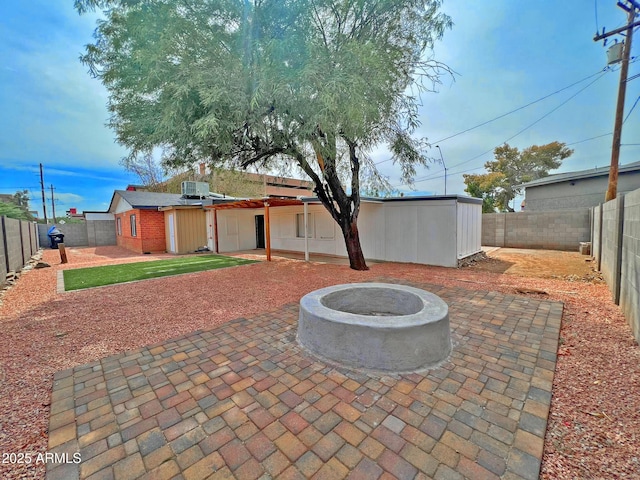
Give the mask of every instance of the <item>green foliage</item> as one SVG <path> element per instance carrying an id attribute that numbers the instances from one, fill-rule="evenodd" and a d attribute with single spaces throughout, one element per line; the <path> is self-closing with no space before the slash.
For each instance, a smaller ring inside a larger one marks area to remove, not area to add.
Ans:
<path id="1" fill-rule="evenodd" d="M 13 196 L 10 202 L 0 202 L 0 216 L 5 216 L 11 218 L 30 221 L 34 221 L 34 217 L 29 212 L 29 198 L 27 189 L 22 191 L 17 191 Z"/>
<path id="2" fill-rule="evenodd" d="M 496 208 L 500 211 L 515 211 L 509 204 L 522 190 L 520 185 L 549 175 L 549 171 L 560 167 L 562 161 L 573 153 L 572 149 L 567 148 L 565 144 L 557 141 L 541 146 L 534 145 L 521 151 L 515 147 L 511 147 L 507 144 L 497 147 L 494 151 L 495 160 L 485 163 L 488 173 L 477 175 L 463 175 L 466 186 L 465 191 L 474 197 L 483 198 L 483 213 L 493 212 Z"/>
<path id="3" fill-rule="evenodd" d="M 27 211 L 29 210 L 29 194 L 28 190 L 24 190 L 20 191 L 17 191 L 13 196 L 13 203 Z"/>
<path id="4" fill-rule="evenodd" d="M 25 210 L 14 204 L 5 202 L 0 202 L 0 216 L 5 216 L 11 218 L 23 220 L 32 220 L 33 218 Z"/>
<path id="5" fill-rule="evenodd" d="M 114 128 L 119 142 L 130 149 L 132 160 L 161 149 L 164 166 L 177 167 L 205 160 L 213 167 L 223 165 L 296 166 L 314 181 L 316 194 L 347 236 L 357 234 L 356 221 L 360 210 L 360 172 L 376 166 L 366 160 L 368 151 L 380 143 L 388 144 L 405 180 L 411 180 L 417 165 L 426 164 L 425 143 L 411 136 L 419 124 L 417 109 L 419 92 L 431 89 L 449 69 L 426 55 L 452 21 L 439 11 L 441 0 L 225 0 L 197 2 L 186 0 L 75 0 L 78 11 L 104 7 L 106 19 L 98 25 L 93 43 L 81 59 L 109 90 L 110 126 Z M 340 162 L 346 164 L 347 189 L 343 187 L 339 173 L 346 171 Z"/>
<path id="6" fill-rule="evenodd" d="M 483 213 L 494 213 L 497 207 L 496 192 L 498 190 L 504 179 L 504 175 L 500 173 L 488 173 L 490 174 L 480 175 L 465 174 L 463 175 L 465 183 L 467 186 L 465 190 L 470 196 L 483 199 L 483 205 L 482 209 Z"/>

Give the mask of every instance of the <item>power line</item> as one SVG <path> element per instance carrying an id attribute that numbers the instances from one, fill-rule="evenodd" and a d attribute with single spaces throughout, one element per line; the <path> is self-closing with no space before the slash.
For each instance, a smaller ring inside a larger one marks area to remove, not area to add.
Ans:
<path id="1" fill-rule="evenodd" d="M 518 136 L 544 119 L 556 111 L 567 103 L 585 90 L 590 86 L 600 79 L 607 72 L 603 72 L 600 76 L 590 83 L 571 96 L 547 113 L 513 135 L 507 139 L 500 143 L 505 144 L 514 138 Z M 495 145 L 494 147 L 470 159 L 455 165 L 452 167 L 457 167 L 470 162 L 484 155 L 493 151 L 496 147 Z"/>
<path id="2" fill-rule="evenodd" d="M 597 72 L 554 92 L 546 95 L 525 105 L 487 121 L 481 123 L 477 125 L 434 142 L 432 143 L 440 143 L 485 125 L 528 107 L 559 93 L 587 80 L 597 75 L 602 75 L 606 73 L 607 67 Z M 585 87 L 586 89 L 590 84 Z M 582 91 L 581 89 L 578 93 Z"/>
<path id="3" fill-rule="evenodd" d="M 488 124 L 505 117 L 511 114 L 526 108 L 559 93 L 602 73 L 607 70 L 606 66 L 605 69 L 599 71 L 552 93 L 546 95 L 525 105 L 481 123 L 456 133 L 432 143 L 436 144 L 440 143 Z M 376 163 L 376 165 L 390 161 L 391 159 L 387 159 Z"/>
<path id="4" fill-rule="evenodd" d="M 600 135 L 592 137 L 582 140 L 566 144 L 568 146 L 574 145 L 596 139 L 612 135 L 612 132 L 609 133 Z"/>
<path id="5" fill-rule="evenodd" d="M 603 77 L 606 72 L 603 72 L 599 77 L 594 80 L 577 92 L 553 109 L 546 114 L 541 117 L 537 120 L 520 131 L 503 142 L 506 143 L 541 121 L 548 116 L 556 111 L 596 82 Z"/>
<path id="6" fill-rule="evenodd" d="M 538 119 L 504 141 L 500 144 L 504 144 L 523 133 L 556 111 L 596 82 L 606 74 L 607 70 L 599 72 L 600 74 L 597 78 L 575 93 Z M 490 149 L 469 159 L 457 164 L 449 168 L 454 168 L 466 164 L 491 152 L 497 147 L 495 146 Z M 431 179 L 431 176 L 428 176 L 415 179 L 413 183 L 416 183 Z M 455 174 L 464 173 L 462 172 L 449 172 Z M 403 183 L 395 186 L 407 185 Z M 472 170 L 478 169 L 476 167 Z"/>
<path id="7" fill-rule="evenodd" d="M 556 91 L 539 98 L 522 106 L 505 113 L 476 125 L 431 143 L 438 144 L 445 141 L 468 132 L 488 124 L 524 109 L 548 98 L 583 82 L 595 76 L 612 69 L 606 67 L 599 71 L 573 83 Z M 374 163 L 377 165 L 393 160 L 391 158 Z"/>
<path id="8" fill-rule="evenodd" d="M 575 145 L 600 138 L 605 137 L 612 135 L 612 133 L 607 133 L 578 141 L 565 144 L 568 146 Z M 436 180 L 443 177 L 443 174 L 435 173 L 416 181 Z M 480 166 L 478 167 L 472 168 L 460 171 L 453 172 L 449 172 L 449 175 L 454 174 L 458 174 L 465 173 L 477 170 L 485 167 Z M 640 145 L 640 144 L 621 144 L 624 146 L 631 146 Z M 481 156 L 489 152 L 489 151 L 479 155 Z"/>

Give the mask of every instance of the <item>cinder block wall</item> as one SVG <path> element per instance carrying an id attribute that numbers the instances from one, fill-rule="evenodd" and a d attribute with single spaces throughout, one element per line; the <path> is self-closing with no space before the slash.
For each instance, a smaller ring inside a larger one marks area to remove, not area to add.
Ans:
<path id="1" fill-rule="evenodd" d="M 620 272 L 621 274 L 619 259 L 621 245 L 623 205 L 624 197 L 619 197 L 602 205 L 602 234 L 601 257 L 600 261 L 602 274 L 604 279 L 611 291 L 615 302 L 619 302 Z"/>
<path id="2" fill-rule="evenodd" d="M 88 246 L 92 247 L 99 246 L 105 246 L 116 245 L 116 239 L 115 220 L 92 220 L 86 222 L 88 242 Z"/>
<path id="3" fill-rule="evenodd" d="M 6 254 L 8 257 L 8 271 L 19 271 L 24 264 L 23 261 L 23 253 L 20 229 L 20 220 L 9 218 L 4 218 L 4 231 L 7 242 L 7 249 Z M 28 256 L 25 260 L 28 260 Z"/>
<path id="4" fill-rule="evenodd" d="M 482 245 L 504 247 L 505 233 L 504 227 L 505 219 L 505 214 L 483 214 L 481 219 L 482 225 Z"/>
<path id="5" fill-rule="evenodd" d="M 31 222 L 18 220 L 5 217 L 0 217 L 0 285 L 5 284 L 6 274 L 10 271 L 20 271 L 29 260 L 38 250 L 37 227 Z"/>
<path id="6" fill-rule="evenodd" d="M 482 244 L 488 246 L 547 249 L 556 250 L 578 250 L 580 242 L 587 242 L 590 238 L 590 212 L 588 208 L 556 211 L 482 214 Z"/>
<path id="7" fill-rule="evenodd" d="M 7 260 L 5 249 L 5 243 L 2 235 L 2 231 L 0 229 L 0 285 L 3 285 L 5 281 L 7 272 L 6 263 L 6 258 Z M 0 217 L 0 221 L 2 220 Z"/>
<path id="8" fill-rule="evenodd" d="M 63 224 L 56 223 L 57 228 L 61 231 L 64 236 L 64 243 L 66 247 L 88 246 L 88 242 L 87 227 L 84 221 L 83 223 Z M 49 248 L 50 240 L 47 233 L 53 224 L 38 224 L 38 231 L 41 245 L 45 248 Z"/>
<path id="9" fill-rule="evenodd" d="M 614 302 L 620 306 L 631 328 L 636 341 L 640 342 L 640 199 L 640 188 L 592 209 L 594 220 L 593 225 L 592 238 L 601 240 L 598 248 L 593 253 L 598 262 L 599 268 L 612 294 Z M 598 221 L 601 215 L 602 221 Z"/>
<path id="10" fill-rule="evenodd" d="M 601 242 L 601 226 L 602 206 L 598 205 L 592 209 L 592 221 L 591 240 L 592 244 L 591 249 L 591 255 L 598 263 L 598 270 L 601 268 L 599 267 L 601 258 L 600 252 Z"/>
<path id="11" fill-rule="evenodd" d="M 625 195 L 624 202 L 622 252 L 620 292 L 620 299 L 619 304 L 632 329 L 635 339 L 640 343 L 640 225 L 640 189 Z"/>

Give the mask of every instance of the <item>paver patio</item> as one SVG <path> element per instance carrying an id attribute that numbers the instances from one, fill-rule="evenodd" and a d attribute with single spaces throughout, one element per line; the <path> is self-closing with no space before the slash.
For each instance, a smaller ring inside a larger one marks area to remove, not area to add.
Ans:
<path id="1" fill-rule="evenodd" d="M 335 368 L 306 355 L 296 344 L 297 303 L 247 319 L 237 319 L 211 330 L 201 331 L 57 373 L 54 378 L 49 431 L 49 452 L 81 454 L 81 463 L 47 464 L 47 479 L 214 478 L 338 478 L 537 479 L 542 455 L 563 304 L 524 297 L 426 284 L 406 283 L 436 293 L 449 304 L 453 346 L 451 357 L 443 366 L 425 372 L 398 376 L 376 376 Z M 395 284 L 398 280 L 377 279 Z"/>

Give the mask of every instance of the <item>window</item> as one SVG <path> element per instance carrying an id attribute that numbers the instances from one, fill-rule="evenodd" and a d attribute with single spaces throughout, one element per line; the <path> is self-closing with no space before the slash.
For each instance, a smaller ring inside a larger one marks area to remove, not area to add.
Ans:
<path id="1" fill-rule="evenodd" d="M 315 229 L 316 239 L 323 240 L 330 240 L 334 239 L 335 233 L 335 227 L 336 223 L 331 216 L 323 213 L 324 214 L 319 214 L 315 219 L 314 225 Z"/>
<path id="2" fill-rule="evenodd" d="M 117 217 L 116 219 L 116 223 L 117 235 L 120 236 L 122 235 L 122 226 L 121 217 Z"/>
<path id="3" fill-rule="evenodd" d="M 131 235 L 132 237 L 136 237 L 137 236 L 136 221 L 136 216 L 135 214 L 130 216 Z"/>
<path id="4" fill-rule="evenodd" d="M 304 238 L 305 227 L 304 226 L 304 215 L 304 213 L 296 214 L 296 236 L 299 238 Z M 307 238 L 314 238 L 314 231 L 313 214 L 309 213 L 308 216 L 308 223 Z"/>

